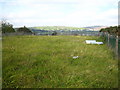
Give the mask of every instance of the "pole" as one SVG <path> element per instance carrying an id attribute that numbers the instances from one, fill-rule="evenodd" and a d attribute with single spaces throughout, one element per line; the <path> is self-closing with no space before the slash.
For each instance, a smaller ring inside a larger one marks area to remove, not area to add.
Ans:
<path id="1" fill-rule="evenodd" d="M 108 43 L 107 41 L 109 47 L 109 32 L 108 34 Z"/>
<path id="2" fill-rule="evenodd" d="M 118 36 L 116 36 L 116 56 L 118 60 Z"/>

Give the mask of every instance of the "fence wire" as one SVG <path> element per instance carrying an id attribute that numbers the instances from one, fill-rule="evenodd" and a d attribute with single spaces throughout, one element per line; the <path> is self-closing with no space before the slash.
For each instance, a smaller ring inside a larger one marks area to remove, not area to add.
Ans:
<path id="1" fill-rule="evenodd" d="M 118 39 L 118 57 L 120 60 L 120 36 Z"/>
<path id="2" fill-rule="evenodd" d="M 116 36 L 110 35 L 109 34 L 108 40 L 109 38 L 108 45 L 109 47 L 115 51 L 116 51 Z"/>
<path id="3" fill-rule="evenodd" d="M 104 40 L 104 44 L 105 42 L 111 50 L 112 48 L 112 50 L 115 54 L 116 58 L 120 59 L 120 37 L 114 36 L 116 35 L 111 35 L 107 33 L 102 33 L 101 36 L 102 36 Z M 118 40 L 118 41 L 117 42 L 117 40 Z"/>

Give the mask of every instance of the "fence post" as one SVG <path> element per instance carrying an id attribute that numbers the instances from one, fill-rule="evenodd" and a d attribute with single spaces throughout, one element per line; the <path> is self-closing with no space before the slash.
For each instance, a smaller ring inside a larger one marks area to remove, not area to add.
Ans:
<path id="1" fill-rule="evenodd" d="M 118 59 L 118 36 L 116 36 L 116 51 L 115 51 L 117 59 Z"/>
<path id="2" fill-rule="evenodd" d="M 110 36 L 108 32 L 108 39 L 107 37 L 108 43 L 107 41 L 109 47 L 109 36 Z"/>

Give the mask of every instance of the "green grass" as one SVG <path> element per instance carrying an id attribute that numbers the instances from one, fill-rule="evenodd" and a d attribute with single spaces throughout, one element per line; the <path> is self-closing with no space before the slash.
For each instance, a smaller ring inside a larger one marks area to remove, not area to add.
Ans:
<path id="1" fill-rule="evenodd" d="M 111 51 L 109 50 L 108 49 L 106 45 L 86 45 L 85 42 L 86 39 L 94 39 L 98 41 L 102 41 L 99 37 L 89 36 L 10 36 L 6 37 L 3 37 L 3 52 L 2 50 L 3 58 L 3 88 L 8 88 L 12 87 L 17 88 L 117 88 L 118 86 L 118 65 L 117 60 L 114 59 Z M 79 58 L 75 59 L 71 58 L 74 56 L 79 56 Z"/>
<path id="2" fill-rule="evenodd" d="M 0 39 L 0 90 L 2 88 L 2 40 Z M 1 37 L 0 37 L 1 38 Z"/>

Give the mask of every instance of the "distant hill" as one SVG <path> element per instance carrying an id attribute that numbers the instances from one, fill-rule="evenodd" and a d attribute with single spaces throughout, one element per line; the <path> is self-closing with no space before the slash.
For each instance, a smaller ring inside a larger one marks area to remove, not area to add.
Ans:
<path id="1" fill-rule="evenodd" d="M 87 28 L 72 27 L 62 26 L 39 26 L 37 27 L 29 27 L 32 29 L 45 30 L 49 30 L 47 31 L 51 30 L 49 31 L 54 30 L 66 30 L 64 31 L 73 30 L 83 30 Z"/>
<path id="2" fill-rule="evenodd" d="M 80 27 L 75 27 L 61 26 L 39 26 L 35 27 L 28 27 L 30 30 L 35 29 L 36 30 L 40 30 L 53 31 L 59 30 L 70 31 L 83 31 L 81 30 L 88 31 L 98 31 L 102 28 L 106 28 L 108 26 L 94 26 Z M 16 32 L 18 28 L 15 28 Z"/>
<path id="3" fill-rule="evenodd" d="M 34 35 L 52 35 L 55 31 L 57 34 L 58 35 L 96 35 L 100 32 L 96 31 L 94 31 L 94 30 L 90 28 L 92 27 L 74 27 L 60 26 L 40 26 L 36 27 L 28 27 Z M 19 28 L 15 28 L 16 32 L 18 29 Z"/>
<path id="4" fill-rule="evenodd" d="M 98 31 L 102 28 L 106 28 L 108 26 L 90 26 L 86 27 L 82 27 L 84 28 L 95 31 Z"/>

